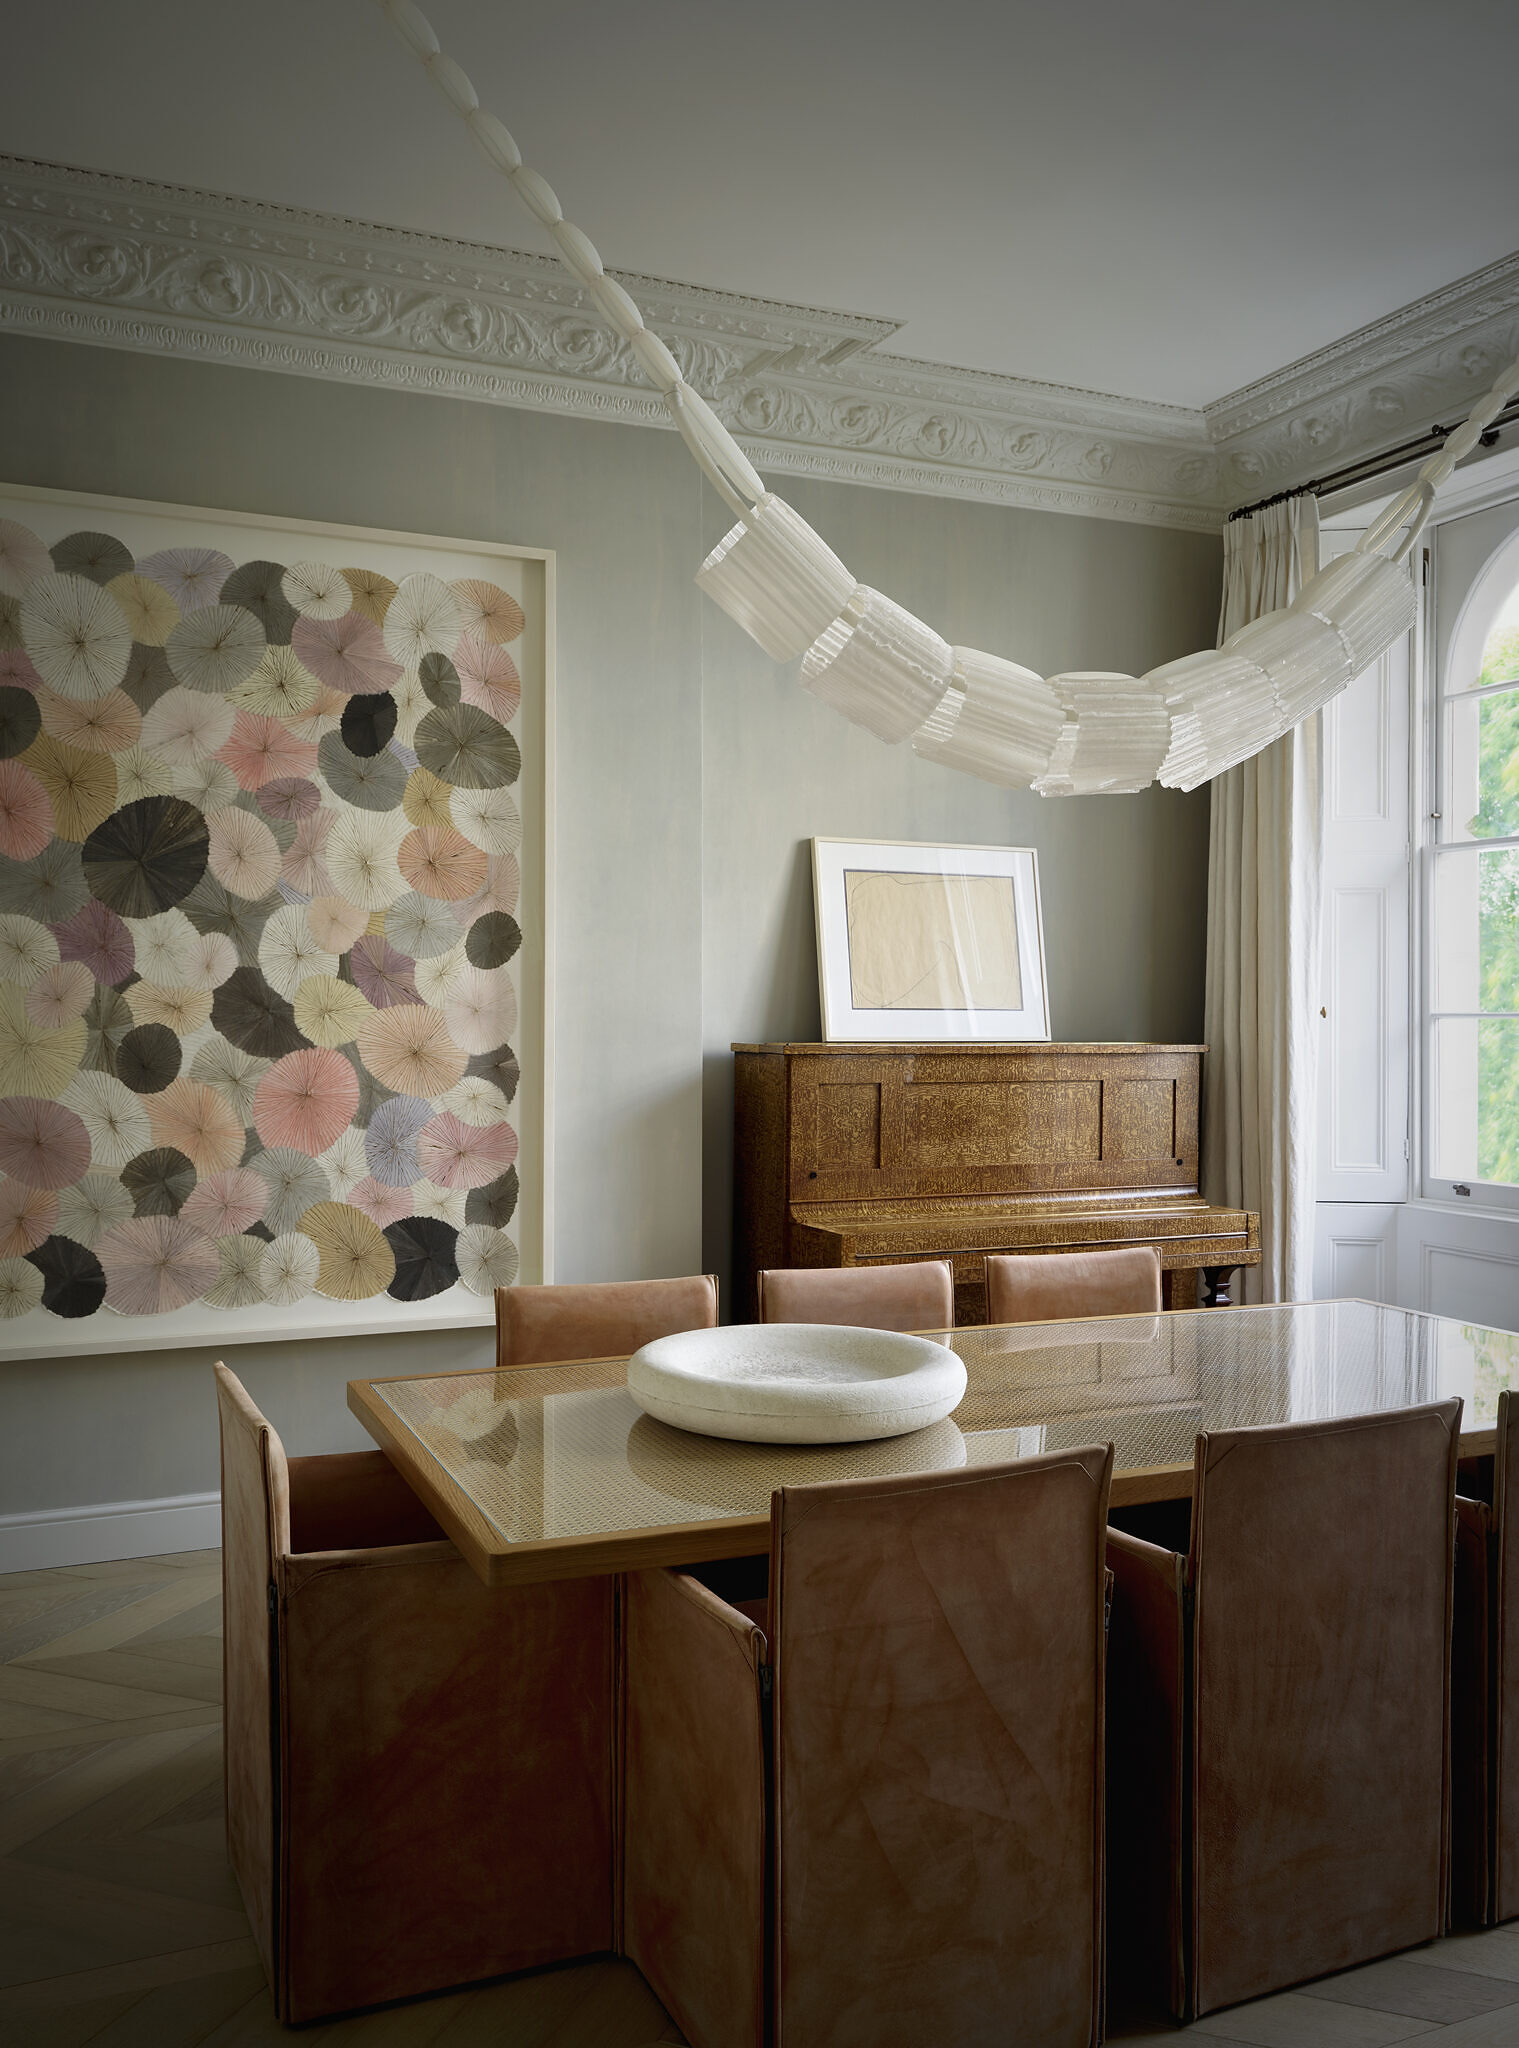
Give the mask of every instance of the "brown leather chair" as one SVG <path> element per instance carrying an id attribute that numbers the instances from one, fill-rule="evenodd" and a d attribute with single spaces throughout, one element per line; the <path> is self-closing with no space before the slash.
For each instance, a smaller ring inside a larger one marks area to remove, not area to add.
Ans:
<path id="1" fill-rule="evenodd" d="M 921 2048 L 926 2040 L 989 2048 L 1017 2040 L 1045 2048 L 1086 2048 L 1098 2038 L 1102 1984 L 1103 1532 L 1113 1453 L 1107 1445 L 978 1470 L 787 1489 L 774 1495 L 767 1601 L 761 1561 L 629 1577 L 625 1616 L 625 1947 L 696 2048 Z"/>
<path id="2" fill-rule="evenodd" d="M 1108 1830 L 1110 1991 L 1115 2009 L 1165 2005 L 1179 2017 L 1194 2017 L 1434 1939 L 1445 1929 L 1448 1890 L 1449 1724 L 1454 1488 L 1461 1401 L 1328 1422 L 1206 1433 L 1197 1437 L 1193 1501 L 1185 1553 L 1112 1529 L 1107 1553 L 1115 1578 L 1109 1645 Z"/>
<path id="3" fill-rule="evenodd" d="M 287 1459 L 278 1437 L 229 1370 L 215 1366 L 222 1443 L 225 1779 L 229 1852 L 281 2019 L 296 2022 L 611 1948 L 614 1936 L 612 1581 L 600 1578 L 488 1592 L 380 1452 Z"/>
<path id="4" fill-rule="evenodd" d="M 947 1260 L 926 1260 L 896 1264 L 847 1268 L 801 1268 L 764 1270 L 756 1274 L 759 1318 L 762 1323 L 806 1323 L 857 1326 L 907 1332 L 942 1330 L 954 1327 L 953 1269 Z"/>
<path id="5" fill-rule="evenodd" d="M 988 1325 L 1161 1312 L 1162 1304 L 1160 1259 L 1151 1247 L 1141 1246 L 1097 1251 L 1019 1255 L 988 1255 L 985 1262 Z"/>
<path id="6" fill-rule="evenodd" d="M 1453 1660 L 1453 1880 L 1455 1916 L 1462 1924 L 1489 1925 L 1519 1916 L 1519 1493 L 1519 1398 L 1505 1390 L 1498 1395 L 1495 1454 L 1461 1462 L 1458 1481 L 1455 1640 Z"/>
<path id="7" fill-rule="evenodd" d="M 713 1275 L 643 1281 L 564 1285 L 523 1285 L 496 1290 L 497 1369 L 627 1356 L 659 1336 L 716 1326 L 718 1319 L 718 1281 Z"/>

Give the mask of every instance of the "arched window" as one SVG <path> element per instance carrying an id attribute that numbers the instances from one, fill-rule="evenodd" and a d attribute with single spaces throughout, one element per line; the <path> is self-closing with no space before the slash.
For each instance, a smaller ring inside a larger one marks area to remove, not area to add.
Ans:
<path id="1" fill-rule="evenodd" d="M 1434 817 L 1428 944 L 1430 1041 L 1429 1102 L 1430 1174 L 1457 1196 L 1474 1189 L 1519 1191 L 1519 534 L 1511 534 L 1473 579 L 1444 664 L 1439 743 L 1438 809 Z"/>

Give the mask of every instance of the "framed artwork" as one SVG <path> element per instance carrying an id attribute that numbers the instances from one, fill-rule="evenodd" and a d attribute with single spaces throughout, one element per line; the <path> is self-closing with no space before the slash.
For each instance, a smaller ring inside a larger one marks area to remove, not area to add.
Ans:
<path id="1" fill-rule="evenodd" d="M 1050 1033 L 1036 854 L 1032 848 L 938 845 L 815 838 L 812 843 L 823 1033 L 829 1042 L 1010 1041 L 1048 1040 Z"/>
<path id="2" fill-rule="evenodd" d="M 547 551 L 0 485 L 0 1358 L 491 1323 L 495 1286 L 548 1276 L 548 824 L 552 753 L 553 555 Z"/>

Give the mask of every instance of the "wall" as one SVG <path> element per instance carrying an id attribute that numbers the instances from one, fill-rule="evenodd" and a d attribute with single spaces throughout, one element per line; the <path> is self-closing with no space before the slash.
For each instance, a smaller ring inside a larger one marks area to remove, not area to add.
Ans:
<path id="1" fill-rule="evenodd" d="M 727 1266 L 731 1040 L 817 1035 L 818 1018 L 807 842 L 812 834 L 1033 844 L 1039 848 L 1055 1036 L 1190 1040 L 1200 1035 L 1208 797 L 1165 794 L 1052 802 L 991 788 L 883 746 L 818 705 L 694 590 L 692 571 L 729 521 L 674 435 L 265 373 L 0 337 L 0 471 L 5 481 L 556 548 L 559 574 L 555 1236 L 559 1279 L 613 1278 Z M 785 492 L 853 567 L 947 634 L 1041 668 L 1143 668 L 1213 641 L 1219 549 L 1210 536 L 799 481 Z M 132 1514 L 81 1535 L 34 1517 L 80 1504 L 190 1498 L 177 1523 L 185 1541 L 212 1540 L 216 1455 L 206 1353 L 174 1352 L 0 1365 L 0 1565 L 134 1541 Z M 351 1343 L 236 1347 L 232 1359 L 295 1452 L 366 1442 L 344 1411 L 343 1382 L 360 1370 Z M 485 1362 L 487 1337 L 399 1336 L 363 1347 L 365 1371 L 439 1370 Z"/>
<path id="2" fill-rule="evenodd" d="M 709 1267 L 727 1266 L 731 1183 L 731 1042 L 820 1035 L 809 839 L 814 836 L 1034 845 L 1038 850 L 1054 1038 L 1194 1041 L 1201 1037 L 1209 796 L 1151 790 L 1141 795 L 1055 800 L 999 789 L 880 743 L 797 687 L 794 669 L 778 669 L 715 605 L 701 612 L 704 677 L 703 1003 L 705 1086 L 704 1256 Z M 1214 641 L 1220 569 L 1218 541 L 1165 530 L 791 480 L 784 493 L 862 580 L 886 591 L 958 644 L 984 648 L 1039 670 L 1119 669 L 1134 673 Z M 705 537 L 710 546 L 732 521 L 710 493 Z"/>

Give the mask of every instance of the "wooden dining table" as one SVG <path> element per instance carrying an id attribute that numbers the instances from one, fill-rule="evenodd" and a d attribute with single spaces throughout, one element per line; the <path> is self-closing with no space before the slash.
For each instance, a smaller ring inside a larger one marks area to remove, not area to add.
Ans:
<path id="1" fill-rule="evenodd" d="M 1362 1301 L 1350 1300 L 960 1329 L 930 1334 L 958 1353 L 968 1372 L 967 1394 L 950 1418 L 905 1436 L 840 1446 L 743 1443 L 688 1433 L 644 1415 L 626 1387 L 626 1359 L 349 1382 L 348 1404 L 487 1585 L 514 1585 L 756 1554 L 768 1547 L 771 1496 L 777 1488 L 994 1465 L 1095 1442 L 1115 1444 L 1114 1505 L 1183 1498 L 1191 1492 L 1195 1438 L 1203 1430 L 1320 1420 L 1463 1396 L 1462 1456 L 1492 1452 L 1498 1393 L 1519 1384 L 1519 1334 Z"/>

